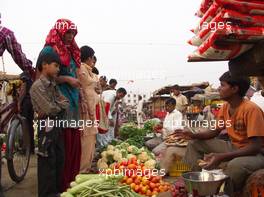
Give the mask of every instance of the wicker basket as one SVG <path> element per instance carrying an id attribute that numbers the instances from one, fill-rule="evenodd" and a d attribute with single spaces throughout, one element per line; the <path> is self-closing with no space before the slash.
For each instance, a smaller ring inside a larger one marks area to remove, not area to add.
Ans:
<path id="1" fill-rule="evenodd" d="M 186 172 L 191 170 L 190 166 L 189 166 L 181 161 L 179 160 L 175 160 L 173 164 L 169 170 L 169 176 L 174 177 L 178 177 L 182 175 L 182 173 Z"/>

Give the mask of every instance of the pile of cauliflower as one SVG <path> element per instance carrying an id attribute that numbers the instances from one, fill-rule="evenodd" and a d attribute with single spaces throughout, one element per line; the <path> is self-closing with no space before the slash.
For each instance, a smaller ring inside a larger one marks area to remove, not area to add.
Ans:
<path id="1" fill-rule="evenodd" d="M 143 163 L 146 168 L 149 169 L 154 169 L 156 165 L 155 156 L 154 154 L 150 152 L 146 149 L 144 147 L 139 149 L 136 146 L 130 145 L 124 142 L 119 145 L 114 146 L 112 145 L 108 145 L 106 150 L 101 153 L 101 159 L 98 160 L 97 164 L 97 168 L 100 169 L 106 169 L 110 168 L 113 169 L 116 164 L 124 161 L 128 161 L 130 159 L 136 156 L 138 164 Z"/>

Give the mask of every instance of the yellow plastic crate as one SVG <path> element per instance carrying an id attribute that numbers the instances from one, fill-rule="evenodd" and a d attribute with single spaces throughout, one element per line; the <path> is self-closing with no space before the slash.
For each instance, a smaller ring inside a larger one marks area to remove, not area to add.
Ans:
<path id="1" fill-rule="evenodd" d="M 178 177 L 182 175 L 182 173 L 186 172 L 191 170 L 190 166 L 186 164 L 179 160 L 175 160 L 173 164 L 169 170 L 169 176 L 176 177 Z"/>

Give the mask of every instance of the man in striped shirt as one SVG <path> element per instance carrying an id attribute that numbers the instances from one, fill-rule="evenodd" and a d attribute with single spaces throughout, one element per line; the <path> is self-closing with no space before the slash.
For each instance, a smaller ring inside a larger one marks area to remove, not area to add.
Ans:
<path id="1" fill-rule="evenodd" d="M 32 66 L 32 62 L 28 59 L 27 59 L 25 54 L 23 52 L 21 46 L 17 41 L 13 32 L 7 28 L 0 25 L 0 55 L 1 57 L 6 49 L 11 55 L 16 64 L 24 71 L 27 71 L 34 79 L 34 70 Z"/>

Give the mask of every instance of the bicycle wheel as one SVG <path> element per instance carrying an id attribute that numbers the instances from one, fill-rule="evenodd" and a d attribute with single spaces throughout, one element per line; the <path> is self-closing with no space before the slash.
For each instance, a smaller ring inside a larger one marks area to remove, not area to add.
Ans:
<path id="1" fill-rule="evenodd" d="M 9 124 L 8 131 L 7 148 L 6 152 L 7 156 L 7 163 L 9 174 L 12 180 L 16 182 L 19 182 L 23 180 L 27 172 L 29 164 L 30 158 L 30 139 L 28 127 L 24 117 L 23 117 L 19 115 L 15 115 Z"/>

